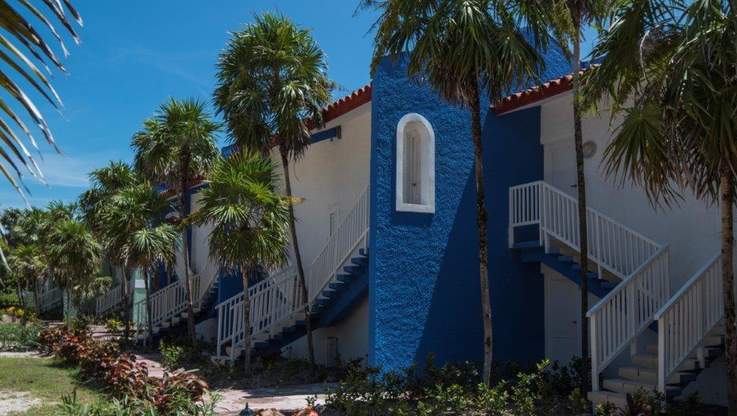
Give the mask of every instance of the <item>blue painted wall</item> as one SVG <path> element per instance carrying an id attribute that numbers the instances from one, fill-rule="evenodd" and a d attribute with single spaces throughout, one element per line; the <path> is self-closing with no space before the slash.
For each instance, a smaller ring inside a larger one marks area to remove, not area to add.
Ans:
<path id="1" fill-rule="evenodd" d="M 473 147 L 470 136 L 470 115 L 468 110 L 447 104 L 427 86 L 407 80 L 405 62 L 385 60 L 378 69 L 373 80 L 371 186 L 371 250 L 369 275 L 369 362 L 385 371 L 397 370 L 416 363 L 421 364 L 429 353 L 433 353 L 439 362 L 483 361 L 482 332 L 478 275 L 478 241 L 476 223 Z M 539 143 L 540 125 L 539 108 L 534 108 L 499 117 L 492 113 L 484 114 L 484 150 L 490 250 L 490 267 L 489 274 L 494 324 L 494 355 L 496 361 L 534 362 L 544 357 L 544 315 L 543 282 L 538 266 L 522 264 L 507 247 L 508 201 L 509 186 L 543 178 L 543 150 Z M 404 213 L 395 211 L 395 179 L 396 127 L 400 117 L 412 111 L 421 114 L 433 125 L 436 137 L 436 214 Z M 553 51 L 545 76 L 553 78 L 564 74 L 566 63 Z"/>
<path id="2" fill-rule="evenodd" d="M 385 60 L 374 75 L 372 101 L 371 214 L 369 300 L 369 363 L 386 371 L 400 369 L 415 363 L 423 363 L 429 353 L 434 353 L 438 361 L 482 361 L 482 337 L 477 252 L 472 248 L 478 246 L 474 212 L 473 146 L 470 137 L 470 115 L 467 110 L 445 104 L 438 95 L 425 86 L 407 82 L 405 63 Z M 396 127 L 400 117 L 412 111 L 421 114 L 433 125 L 436 139 L 436 210 L 435 214 L 403 213 L 395 212 L 395 169 Z"/>
<path id="3" fill-rule="evenodd" d="M 544 357 L 544 292 L 543 279 L 537 264 L 526 264 L 521 262 L 515 253 L 508 249 L 509 187 L 520 184 L 543 179 L 543 148 L 540 144 L 540 108 L 536 107 L 502 116 L 488 113 L 484 128 L 484 167 L 488 217 L 489 265 L 489 274 L 492 306 L 494 359 L 502 361 L 515 361 L 521 363 L 532 363 Z"/>

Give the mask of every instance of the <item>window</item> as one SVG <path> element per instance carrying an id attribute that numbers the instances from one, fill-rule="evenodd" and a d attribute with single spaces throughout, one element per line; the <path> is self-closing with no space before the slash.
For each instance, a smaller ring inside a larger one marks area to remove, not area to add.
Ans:
<path id="1" fill-rule="evenodd" d="M 402 117 L 398 124 L 397 130 L 396 169 L 396 211 L 434 213 L 435 209 L 435 141 L 434 132 L 429 122 L 422 115 L 411 113 Z"/>

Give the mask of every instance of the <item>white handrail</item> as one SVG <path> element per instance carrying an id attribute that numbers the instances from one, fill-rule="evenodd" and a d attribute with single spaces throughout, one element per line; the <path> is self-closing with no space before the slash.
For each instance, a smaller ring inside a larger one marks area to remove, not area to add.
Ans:
<path id="1" fill-rule="evenodd" d="M 703 339 L 723 317 L 722 274 L 721 255 L 716 255 L 700 269 L 655 313 L 654 318 L 658 324 L 658 390 L 665 393 L 667 380 L 671 375 L 695 349 L 699 347 Z"/>
<path id="2" fill-rule="evenodd" d="M 150 299 L 152 316 L 151 323 L 155 328 L 161 326 L 166 322 L 176 317 L 187 310 L 187 302 L 186 289 L 184 283 L 184 278 L 180 279 L 160 289 L 151 295 Z M 134 315 L 138 318 L 137 323 L 142 329 L 148 326 L 146 303 L 145 297 L 134 304 Z M 201 299 L 201 289 L 201 279 L 199 275 L 191 273 L 190 277 L 192 284 L 191 290 L 195 297 L 193 307 L 197 307 Z"/>
<path id="3" fill-rule="evenodd" d="M 273 273 L 265 279 L 249 288 L 251 334 L 254 341 L 260 335 L 266 335 L 273 334 L 275 329 L 283 327 L 284 323 L 293 321 L 295 313 L 300 312 L 304 309 L 305 303 L 300 289 L 297 271 L 295 267 L 291 266 Z M 223 344 L 230 343 L 233 347 L 243 342 L 245 334 L 245 322 L 243 318 L 243 306 L 244 294 L 242 292 L 217 305 L 218 319 L 218 332 L 217 353 L 220 357 Z M 230 350 L 231 358 L 236 351 Z"/>
<path id="4" fill-rule="evenodd" d="M 333 281 L 346 264 L 357 251 L 368 246 L 369 215 L 370 211 L 369 198 L 369 190 L 367 186 L 357 199 L 353 207 L 342 221 L 308 269 L 306 275 L 308 297 L 310 304 L 318 299 L 324 288 Z M 297 320 L 297 315 L 303 312 L 307 302 L 302 296 L 296 268 L 290 267 L 280 271 L 251 287 L 249 291 L 251 310 L 252 338 L 254 343 L 260 335 L 271 336 L 285 325 Z M 223 346 L 227 344 L 235 346 L 243 342 L 244 335 L 243 308 L 243 292 L 217 305 L 218 321 L 217 355 L 221 356 Z M 236 349 L 230 348 L 231 360 Z"/>
<path id="5" fill-rule="evenodd" d="M 106 293 L 100 297 L 97 298 L 96 303 L 96 312 L 97 316 L 100 316 L 119 305 L 123 298 L 123 288 L 122 284 L 111 289 Z"/>
<path id="6" fill-rule="evenodd" d="M 588 239 L 588 258 L 598 265 L 600 278 L 604 269 L 623 281 L 586 313 L 590 320 L 591 359 L 593 390 L 598 391 L 598 376 L 603 369 L 652 322 L 654 313 L 666 302 L 670 293 L 669 262 L 669 247 L 660 245 L 598 211 L 587 207 Z M 538 224 L 540 243 L 548 250 L 552 238 L 580 252 L 579 220 L 577 200 L 569 195 L 542 181 L 509 187 L 509 244 L 513 246 L 515 228 Z"/>
<path id="7" fill-rule="evenodd" d="M 352 209 L 345 217 L 335 232 L 330 237 L 323 248 L 310 266 L 307 276 L 307 285 L 310 302 L 314 301 L 320 294 L 326 285 L 333 281 L 337 274 L 356 251 L 360 248 L 365 248 L 368 244 L 369 215 L 370 209 L 369 204 L 370 198 L 368 185 L 357 199 Z"/>

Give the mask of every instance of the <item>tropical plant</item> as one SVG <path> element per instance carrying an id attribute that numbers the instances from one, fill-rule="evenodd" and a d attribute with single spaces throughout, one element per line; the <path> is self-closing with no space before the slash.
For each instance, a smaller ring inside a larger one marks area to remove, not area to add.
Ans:
<path id="1" fill-rule="evenodd" d="M 254 23 L 233 35 L 218 61 L 217 85 L 214 95 L 215 105 L 226 121 L 233 141 L 238 147 L 268 154 L 274 145 L 278 146 L 282 164 L 286 195 L 291 199 L 293 195 L 288 163 L 301 159 L 308 147 L 311 139 L 310 129 L 323 124 L 322 109 L 329 103 L 333 84 L 327 77 L 326 56 L 308 30 L 298 27 L 286 17 L 266 13 L 256 17 Z M 289 204 L 289 225 L 302 296 L 308 299 L 304 268 L 295 223 L 294 207 Z M 309 303 L 305 309 L 309 360 L 314 368 L 315 362 Z"/>
<path id="2" fill-rule="evenodd" d="M 570 58 L 573 90 L 573 121 L 574 141 L 577 179 L 576 184 L 577 191 L 579 247 L 581 269 L 580 274 L 580 322 L 586 322 L 586 315 L 588 311 L 588 280 L 587 276 L 589 269 L 588 244 L 588 222 L 586 196 L 586 185 L 584 163 L 582 119 L 581 87 L 581 44 L 583 40 L 583 28 L 592 24 L 600 24 L 604 17 L 610 0 L 556 0 L 552 17 L 553 31 L 558 42 Z M 580 325 L 581 356 L 588 357 L 589 344 L 588 325 Z"/>
<path id="3" fill-rule="evenodd" d="M 66 299 L 65 311 L 70 311 L 72 290 L 83 291 L 94 283 L 96 274 L 100 265 L 102 249 L 89 228 L 86 224 L 78 220 L 71 219 L 61 219 L 52 226 L 46 244 L 48 244 L 49 262 L 53 280 L 57 286 L 62 289 Z"/>
<path id="4" fill-rule="evenodd" d="M 200 203 L 201 207 L 193 218 L 196 223 L 214 225 L 209 238 L 210 254 L 224 269 L 241 273 L 244 292 L 243 308 L 245 359 L 245 372 L 250 373 L 251 346 L 249 282 L 250 276 L 258 267 L 273 268 L 280 266 L 286 261 L 286 248 L 288 244 L 287 227 L 289 222 L 288 201 L 278 196 L 274 190 L 275 176 L 271 160 L 252 152 L 234 154 L 226 159 L 219 159 L 208 176 L 209 186 L 202 190 Z"/>
<path id="5" fill-rule="evenodd" d="M 492 359 L 492 312 L 488 270 L 487 216 L 485 197 L 481 115 L 482 96 L 487 96 L 492 103 L 501 100 L 514 85 L 523 85 L 531 79 L 536 79 L 544 64 L 538 49 L 547 46 L 547 7 L 543 2 L 519 0 L 515 1 L 487 0 L 362 0 L 362 7 L 379 9 L 380 16 L 375 24 L 375 46 L 372 67 L 374 71 L 386 56 L 406 58 L 409 79 L 420 78 L 436 89 L 445 100 L 469 109 L 471 118 L 471 138 L 474 145 L 474 173 L 476 185 L 477 219 L 479 238 L 479 274 L 483 323 L 484 366 L 483 381 L 489 382 Z M 528 23 L 528 30 L 521 29 L 521 22 Z"/>
<path id="6" fill-rule="evenodd" d="M 36 292 L 35 288 L 38 286 L 38 281 L 46 271 L 47 265 L 43 259 L 40 251 L 38 247 L 34 245 L 21 245 L 9 250 L 8 263 L 11 272 L 15 277 L 17 292 L 22 308 L 26 309 L 25 300 L 23 294 L 24 289 L 29 288 Z M 38 307 L 38 301 L 36 297 L 36 307 Z"/>
<path id="7" fill-rule="evenodd" d="M 107 166 L 95 170 L 90 173 L 90 188 L 81 194 L 79 198 L 79 205 L 84 219 L 103 245 L 105 256 L 111 265 L 118 268 L 122 274 L 121 282 L 123 302 L 123 317 L 125 323 L 124 339 L 128 339 L 130 335 L 131 296 L 129 282 L 130 271 L 126 266 L 126 259 L 124 253 L 121 249 L 123 235 L 115 233 L 109 225 L 108 221 L 112 207 L 113 197 L 126 188 L 134 185 L 139 182 L 138 175 L 129 165 L 121 161 L 111 161 Z"/>
<path id="8" fill-rule="evenodd" d="M 67 72 L 54 50 L 46 41 L 51 37 L 58 41 L 64 56 L 69 55 L 61 34 L 56 29 L 56 25 L 61 24 L 75 42 L 79 44 L 79 39 L 70 20 L 65 13 L 70 13 L 73 19 L 81 26 L 82 19 L 72 5 L 70 0 L 58 1 L 34 1 L 26 0 L 13 4 L 4 0 L 0 4 L 0 13 L 3 17 L 0 26 L 8 37 L 3 37 L 0 58 L 14 74 L 53 106 L 60 107 L 61 101 L 42 68 L 49 72 L 49 64 L 63 72 Z M 0 103 L 0 140 L 6 147 L 0 150 L 0 171 L 6 180 L 22 195 L 22 174 L 18 164 L 23 164 L 31 175 L 43 181 L 43 173 L 26 146 L 26 141 L 16 134 L 17 128 L 21 130 L 32 147 L 39 149 L 33 134 L 21 117 L 12 107 L 10 102 L 3 99 Z M 58 150 L 49 126 L 25 90 L 10 75 L 11 71 L 1 71 L 0 76 L 0 87 L 25 111 L 32 122 L 37 125 L 48 143 Z M 42 35 L 35 27 L 35 23 L 40 23 L 47 35 Z M 50 18 L 49 13 L 55 17 Z"/>
<path id="9" fill-rule="evenodd" d="M 157 264 L 162 263 L 168 265 L 174 263 L 176 250 L 178 246 L 178 233 L 174 226 L 164 222 L 165 216 L 170 206 L 169 201 L 146 181 L 143 182 L 123 189 L 113 196 L 109 205 L 103 216 L 104 221 L 107 225 L 109 234 L 114 237 L 116 250 L 119 252 L 126 270 L 133 270 L 138 269 L 143 271 L 146 294 L 146 302 L 149 337 L 153 328 L 151 324 L 152 317 L 150 299 L 150 280 L 151 273 Z"/>
<path id="10" fill-rule="evenodd" d="M 144 122 L 144 128 L 134 136 L 132 146 L 135 152 L 135 168 L 153 183 L 165 185 L 169 190 L 175 190 L 178 195 L 178 213 L 183 234 L 187 233 L 186 217 L 190 214 L 187 191 L 194 181 L 205 176 L 218 155 L 215 139 L 215 135 L 220 126 L 212 120 L 206 111 L 203 103 L 191 99 L 180 101 L 173 99 L 161 106 L 154 117 Z M 194 315 L 189 264 L 189 242 L 185 235 L 182 239 L 182 248 L 185 276 L 183 276 L 187 300 L 187 319 L 188 335 L 193 345 L 195 341 Z"/>
<path id="11" fill-rule="evenodd" d="M 690 189 L 699 198 L 719 205 L 721 216 L 721 256 L 728 383 L 729 414 L 737 414 L 737 329 L 735 323 L 734 270 L 734 232 L 733 228 L 737 163 L 737 118 L 733 115 L 737 104 L 737 50 L 733 47 L 737 42 L 737 2 L 720 0 L 641 0 L 616 3 L 609 17 L 612 23 L 602 34 L 593 52 L 593 59 L 601 59 L 601 64 L 584 77 L 588 103 L 595 104 L 606 93 L 613 117 L 623 118 L 604 154 L 608 173 L 643 187 L 651 200 L 659 206 L 678 203 L 683 189 Z"/>

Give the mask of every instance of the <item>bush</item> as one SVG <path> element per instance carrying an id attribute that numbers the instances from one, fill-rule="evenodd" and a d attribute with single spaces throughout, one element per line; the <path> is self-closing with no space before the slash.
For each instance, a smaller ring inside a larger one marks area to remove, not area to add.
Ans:
<path id="1" fill-rule="evenodd" d="M 174 343 L 168 343 L 164 341 L 160 341 L 160 350 L 162 357 L 162 365 L 169 370 L 174 370 L 182 367 L 185 361 L 186 356 L 186 352 L 185 348 Z"/>
<path id="2" fill-rule="evenodd" d="M 149 402 L 131 398 L 126 396 L 120 399 L 114 399 L 107 401 L 101 401 L 91 404 L 83 404 L 77 399 L 76 392 L 72 394 L 63 396 L 62 401 L 59 407 L 59 414 L 65 416 L 163 416 L 167 415 L 188 416 L 211 416 L 215 415 L 215 407 L 218 397 L 213 397 L 209 401 L 201 403 L 195 403 L 186 399 L 177 398 L 172 402 L 176 403 L 175 407 L 165 412 L 159 410 Z"/>
<path id="3" fill-rule="evenodd" d="M 29 324 L 25 325 L 17 324 L 0 324 L 0 351 L 28 351 L 38 348 L 39 344 L 39 335 L 42 329 L 41 325 L 35 324 Z"/>
<path id="4" fill-rule="evenodd" d="M 120 333 L 123 329 L 123 322 L 117 319 L 113 318 L 106 320 L 105 326 L 107 331 L 111 333 Z"/>
<path id="5" fill-rule="evenodd" d="M 159 413 L 145 413 L 155 415 L 181 414 L 186 415 L 200 413 L 176 413 L 183 406 L 190 406 L 192 411 L 204 408 L 200 402 L 208 390 L 208 386 L 206 382 L 194 374 L 186 372 L 165 373 L 161 378 L 149 376 L 145 363 L 138 362 L 133 354 L 121 354 L 118 344 L 94 340 L 87 329 L 74 328 L 70 330 L 65 327 L 46 328 L 38 337 L 43 350 L 50 353 L 66 363 L 79 365 L 83 375 L 104 381 L 118 398 L 138 401 L 144 404 L 138 408 L 150 408 Z M 75 406 L 74 400 L 69 398 L 69 411 L 94 411 L 83 407 Z M 98 413 L 80 413 L 94 415 Z M 130 413 L 136 415 L 140 413 Z"/>
<path id="6" fill-rule="evenodd" d="M 18 297 L 15 293 L 0 293 L 0 308 L 11 307 L 20 307 L 21 305 L 20 299 Z"/>

